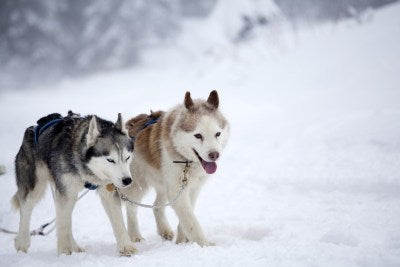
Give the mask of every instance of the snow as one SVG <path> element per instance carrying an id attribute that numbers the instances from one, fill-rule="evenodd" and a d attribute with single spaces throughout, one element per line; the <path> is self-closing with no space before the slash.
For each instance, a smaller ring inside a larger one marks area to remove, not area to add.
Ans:
<path id="1" fill-rule="evenodd" d="M 55 232 L 47 237 L 33 237 L 28 254 L 16 253 L 13 244 L 13 236 L 0 234 L 0 266 L 86 266 L 90 265 L 103 266 L 117 265 L 122 266 L 335 266 L 400 266 L 400 89 L 400 15 L 400 4 L 395 4 L 379 11 L 360 24 L 349 21 L 334 25 L 327 24 L 294 32 L 285 26 L 257 31 L 255 38 L 235 45 L 229 44 L 230 34 L 222 36 L 217 32 L 222 29 L 213 14 L 207 22 L 189 21 L 184 35 L 168 48 L 153 48 L 144 55 L 142 65 L 134 69 L 104 74 L 85 79 L 65 81 L 51 88 L 38 88 L 27 91 L 1 91 L 0 96 L 0 148 L 0 163 L 6 165 L 8 173 L 0 177 L 0 227 L 17 229 L 19 216 L 11 210 L 9 200 L 16 189 L 13 172 L 13 159 L 19 148 L 24 129 L 43 115 L 53 112 L 66 113 L 69 109 L 82 114 L 94 113 L 113 121 L 119 111 L 127 118 L 149 110 L 167 109 L 182 101 L 185 90 L 190 90 L 193 96 L 205 98 L 212 89 L 219 89 L 222 110 L 231 123 L 231 140 L 218 165 L 218 170 L 204 187 L 199 199 L 196 213 L 209 239 L 218 245 L 204 249 L 194 244 L 176 245 L 172 242 L 163 242 L 157 234 L 151 210 L 139 209 L 139 221 L 145 241 L 137 244 L 138 253 L 130 258 L 119 258 L 111 228 L 96 193 L 91 193 L 78 203 L 74 211 L 73 230 L 77 241 L 88 252 L 57 257 Z M 33 230 L 54 217 L 54 207 L 50 190 L 34 211 L 31 224 Z M 176 226 L 178 221 L 172 210 L 167 209 L 171 225 Z M 151 203 L 154 196 L 151 192 L 143 202 Z"/>

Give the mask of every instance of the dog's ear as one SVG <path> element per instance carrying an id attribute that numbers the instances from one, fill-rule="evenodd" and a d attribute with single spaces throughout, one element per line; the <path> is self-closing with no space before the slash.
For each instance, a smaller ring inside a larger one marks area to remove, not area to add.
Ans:
<path id="1" fill-rule="evenodd" d="M 93 115 L 90 121 L 89 126 L 88 132 L 86 138 L 87 146 L 89 147 L 94 145 L 96 141 L 96 140 L 100 134 L 99 128 L 98 126 L 97 119 L 95 115 Z"/>
<path id="2" fill-rule="evenodd" d="M 123 121 L 121 113 L 118 113 L 118 117 L 116 122 L 115 124 L 116 128 L 122 132 L 123 133 L 127 135 L 128 135 L 128 133 L 125 123 Z"/>
<path id="3" fill-rule="evenodd" d="M 189 91 L 187 91 L 185 95 L 184 103 L 185 107 L 189 110 L 192 110 L 194 106 L 194 104 Z"/>
<path id="4" fill-rule="evenodd" d="M 219 103 L 219 98 L 218 94 L 216 90 L 213 90 L 210 94 L 207 100 L 207 101 L 214 109 L 218 109 Z"/>

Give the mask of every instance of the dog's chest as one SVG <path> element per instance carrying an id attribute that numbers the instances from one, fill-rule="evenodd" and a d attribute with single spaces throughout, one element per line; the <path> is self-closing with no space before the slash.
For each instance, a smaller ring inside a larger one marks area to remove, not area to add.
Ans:
<path id="1" fill-rule="evenodd" d="M 187 175 L 188 184 L 192 186 L 197 186 L 204 183 L 208 177 L 208 175 L 204 175 L 204 171 L 202 169 L 198 168 L 190 168 Z"/>

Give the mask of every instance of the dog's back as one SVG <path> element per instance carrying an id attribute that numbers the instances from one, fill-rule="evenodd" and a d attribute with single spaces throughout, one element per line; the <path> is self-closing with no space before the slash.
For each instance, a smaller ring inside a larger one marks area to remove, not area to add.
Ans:
<path id="1" fill-rule="evenodd" d="M 140 131 L 147 127 L 146 126 L 149 122 L 153 121 L 154 123 L 158 121 L 159 120 L 161 116 L 165 114 L 166 113 L 162 111 L 158 111 L 154 112 L 152 111 L 151 110 L 150 115 L 146 114 L 140 114 L 133 118 L 128 121 L 127 120 L 126 127 L 127 129 L 130 137 L 135 138 L 136 138 Z"/>

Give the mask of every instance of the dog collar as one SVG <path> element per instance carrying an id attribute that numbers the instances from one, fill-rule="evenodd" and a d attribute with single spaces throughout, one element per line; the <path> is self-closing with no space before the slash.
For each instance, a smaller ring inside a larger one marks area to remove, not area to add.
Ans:
<path id="1" fill-rule="evenodd" d="M 192 163 L 194 162 L 189 160 L 184 161 L 177 160 L 173 161 L 173 163 L 183 164 L 187 164 L 185 165 L 187 166 Z"/>
<path id="2" fill-rule="evenodd" d="M 100 186 L 96 185 L 95 185 L 87 181 L 85 181 L 84 187 L 87 189 L 91 190 L 95 190 Z"/>

